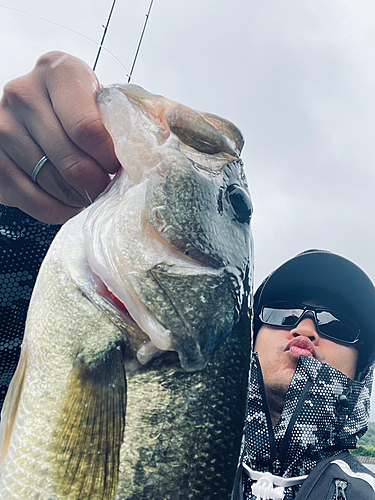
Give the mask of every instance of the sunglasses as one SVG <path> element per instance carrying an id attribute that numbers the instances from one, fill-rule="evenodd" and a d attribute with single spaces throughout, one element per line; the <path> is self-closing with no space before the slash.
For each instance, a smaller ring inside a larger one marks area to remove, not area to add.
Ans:
<path id="1" fill-rule="evenodd" d="M 345 344 L 354 344 L 359 341 L 360 329 L 355 323 L 348 319 L 343 317 L 339 318 L 337 314 L 320 308 L 301 304 L 285 302 L 273 302 L 262 307 L 259 317 L 262 323 L 272 326 L 281 327 L 292 327 L 296 326 L 300 323 L 307 313 L 312 313 L 317 330 L 321 336 L 333 341 Z"/>

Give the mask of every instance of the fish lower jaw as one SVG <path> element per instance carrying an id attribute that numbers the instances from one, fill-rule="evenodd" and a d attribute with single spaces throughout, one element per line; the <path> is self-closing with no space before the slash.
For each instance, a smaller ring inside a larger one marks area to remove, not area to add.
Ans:
<path id="1" fill-rule="evenodd" d="M 127 325 L 123 328 L 126 330 L 126 326 L 130 327 L 143 333 L 146 339 L 141 342 L 135 353 L 135 356 L 139 364 L 143 366 L 147 364 L 154 359 L 158 357 L 162 354 L 173 349 L 162 349 L 157 347 L 152 341 L 148 332 L 141 328 L 137 322 L 132 316 L 123 302 L 102 283 L 102 289 L 100 294 L 105 301 L 111 305 L 111 306 L 121 318 L 121 320 Z M 162 328 L 161 324 L 159 328 Z"/>
<path id="2" fill-rule="evenodd" d="M 135 359 L 139 358 L 138 362 L 143 365 L 163 352 L 170 351 L 177 351 L 174 347 L 174 343 L 170 336 L 171 332 L 163 327 L 159 322 L 152 317 L 145 307 L 128 292 L 123 299 L 118 297 L 124 293 L 116 293 L 117 283 L 111 286 L 103 281 L 88 265 L 87 274 L 84 279 L 78 280 L 76 283 L 78 287 L 87 298 L 108 317 L 123 333 L 128 340 Z M 137 310 L 137 314 L 132 314 L 132 310 Z M 140 352 L 138 357 L 137 352 L 142 345 Z M 120 292 L 124 285 L 119 287 Z"/>
<path id="3" fill-rule="evenodd" d="M 136 360 L 140 365 L 144 366 L 159 356 L 166 351 L 156 347 L 151 340 L 144 340 L 140 345 L 137 350 L 135 354 Z M 113 293 L 108 290 L 110 296 L 116 308 L 122 317 L 125 323 L 129 326 L 134 327 L 142 332 L 149 338 L 148 334 L 141 329 L 135 320 L 134 320 L 125 306 Z"/>
<path id="4" fill-rule="evenodd" d="M 158 348 L 153 344 L 151 340 L 149 341 L 145 341 L 141 344 L 136 353 L 137 361 L 143 366 L 147 364 L 162 354 L 167 352 Z"/>

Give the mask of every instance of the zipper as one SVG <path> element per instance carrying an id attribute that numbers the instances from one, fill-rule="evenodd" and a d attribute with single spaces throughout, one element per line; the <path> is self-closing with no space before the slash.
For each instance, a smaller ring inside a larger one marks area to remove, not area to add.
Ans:
<path id="1" fill-rule="evenodd" d="M 345 490 L 347 486 L 348 483 L 344 480 L 340 479 L 335 479 L 335 495 L 333 500 L 347 500 L 346 493 L 345 495 Z"/>

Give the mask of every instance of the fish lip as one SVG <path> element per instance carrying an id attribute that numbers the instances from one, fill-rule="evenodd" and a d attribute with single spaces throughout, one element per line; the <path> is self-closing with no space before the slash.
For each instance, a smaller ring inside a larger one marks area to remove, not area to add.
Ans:
<path id="1" fill-rule="evenodd" d="M 298 348 L 306 350 L 310 352 L 312 357 L 316 358 L 316 350 L 314 345 L 311 340 L 307 337 L 301 336 L 294 338 L 290 341 L 288 343 L 286 346 L 285 351 L 286 352 L 290 351 L 292 347 L 298 347 Z"/>

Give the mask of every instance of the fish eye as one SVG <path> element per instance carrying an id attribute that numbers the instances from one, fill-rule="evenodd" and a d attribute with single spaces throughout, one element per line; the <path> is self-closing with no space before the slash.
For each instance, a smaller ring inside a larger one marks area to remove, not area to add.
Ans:
<path id="1" fill-rule="evenodd" d="M 237 220 L 242 223 L 249 222 L 252 214 L 253 208 L 252 202 L 249 194 L 247 190 L 237 184 L 233 184 L 228 186 L 226 194 L 227 199 L 231 205 L 235 213 Z"/>

